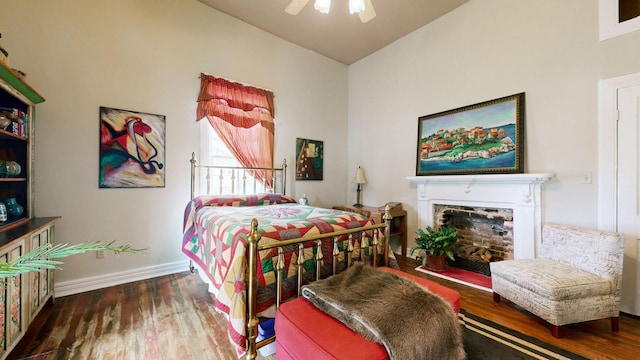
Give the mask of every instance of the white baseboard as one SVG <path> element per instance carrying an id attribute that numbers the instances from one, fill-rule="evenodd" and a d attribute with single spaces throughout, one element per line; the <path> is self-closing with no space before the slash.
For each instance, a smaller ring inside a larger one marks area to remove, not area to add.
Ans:
<path id="1" fill-rule="evenodd" d="M 103 275 L 56 283 L 54 286 L 55 296 L 59 297 L 71 295 L 84 292 L 122 284 L 172 274 L 189 270 L 189 261 L 180 261 L 177 262 L 141 268 Z"/>

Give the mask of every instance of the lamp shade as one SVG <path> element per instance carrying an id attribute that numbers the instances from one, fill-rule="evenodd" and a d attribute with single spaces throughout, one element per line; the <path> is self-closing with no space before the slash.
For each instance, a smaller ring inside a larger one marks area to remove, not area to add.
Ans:
<path id="1" fill-rule="evenodd" d="M 366 184 L 367 182 L 367 180 L 365 176 L 364 171 L 361 167 L 358 167 L 356 174 L 353 180 L 352 179 L 352 183 L 361 184 Z"/>

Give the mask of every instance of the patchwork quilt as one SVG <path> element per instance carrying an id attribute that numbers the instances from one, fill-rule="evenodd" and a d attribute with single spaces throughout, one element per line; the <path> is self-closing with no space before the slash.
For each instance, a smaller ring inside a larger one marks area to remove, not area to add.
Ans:
<path id="1" fill-rule="evenodd" d="M 246 247 L 252 219 L 257 219 L 261 236 L 260 244 L 360 227 L 369 224 L 370 220 L 359 214 L 297 204 L 295 199 L 284 195 L 267 193 L 269 194 L 221 196 L 203 196 L 195 198 L 187 204 L 184 215 L 182 251 L 195 262 L 211 281 L 216 298 L 215 308 L 227 316 L 229 337 L 240 355 L 245 349 L 246 299 L 246 279 L 247 268 Z M 275 303 L 275 289 L 277 249 L 260 251 L 258 259 L 258 312 L 263 311 Z M 297 293 L 297 244 L 285 248 L 285 274 L 283 294 L 285 298 Z M 315 263 L 314 256 L 319 247 L 308 244 L 304 251 L 306 279 L 311 280 Z M 369 233 L 362 238 L 354 238 L 354 258 L 369 257 Z M 328 275 L 332 266 L 332 248 L 331 239 L 326 239 L 320 247 L 324 257 L 323 273 Z M 347 243 L 345 239 L 339 243 L 340 255 L 336 261 L 344 262 Z M 382 247 L 377 250 L 380 255 L 384 253 Z"/>

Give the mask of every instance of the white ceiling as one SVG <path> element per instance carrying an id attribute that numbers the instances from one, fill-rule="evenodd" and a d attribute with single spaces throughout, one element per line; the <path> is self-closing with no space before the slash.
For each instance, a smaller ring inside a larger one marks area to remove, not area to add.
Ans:
<path id="1" fill-rule="evenodd" d="M 322 14 L 314 9 L 312 0 L 302 10 L 298 15 L 289 15 L 284 10 L 291 0 L 197 0 L 211 7 L 279 37 L 347 65 L 351 64 L 371 54 L 407 34 L 412 32 L 463 4 L 469 0 L 371 0 L 377 16 L 367 23 L 361 23 L 357 15 L 349 13 L 347 0 L 332 0 L 330 14 Z"/>

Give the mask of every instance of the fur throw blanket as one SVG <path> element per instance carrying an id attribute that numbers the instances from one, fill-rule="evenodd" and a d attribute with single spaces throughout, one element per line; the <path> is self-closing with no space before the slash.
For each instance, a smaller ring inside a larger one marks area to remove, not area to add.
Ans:
<path id="1" fill-rule="evenodd" d="M 367 339 L 384 345 L 391 359 L 405 360 L 416 359 L 460 360 L 465 358 L 461 334 L 461 329 L 451 305 L 439 296 L 428 291 L 416 283 L 394 274 L 357 263 L 352 267 L 337 275 L 303 286 L 302 295 L 320 309 L 343 323 L 355 332 Z"/>

